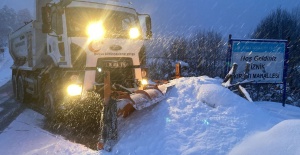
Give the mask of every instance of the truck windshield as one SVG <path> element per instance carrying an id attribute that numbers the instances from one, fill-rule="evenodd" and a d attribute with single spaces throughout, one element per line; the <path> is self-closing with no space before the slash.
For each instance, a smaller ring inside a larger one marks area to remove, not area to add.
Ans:
<path id="1" fill-rule="evenodd" d="M 99 9 L 89 8 L 67 8 L 66 10 L 67 26 L 67 32 L 69 37 L 86 37 L 88 36 L 87 32 L 88 26 L 92 23 L 99 22 L 100 20 L 105 30 L 105 38 L 129 38 L 128 33 L 130 29 L 130 28 L 137 27 L 139 30 L 140 28 L 138 23 L 138 19 L 136 15 L 124 12 L 115 11 Z"/>

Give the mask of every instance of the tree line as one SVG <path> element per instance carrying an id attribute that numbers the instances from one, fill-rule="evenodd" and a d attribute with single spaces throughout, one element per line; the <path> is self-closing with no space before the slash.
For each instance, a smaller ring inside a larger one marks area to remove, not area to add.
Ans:
<path id="1" fill-rule="evenodd" d="M 151 43 L 153 47 L 159 42 L 162 46 L 162 50 L 154 53 L 148 52 L 147 65 L 150 71 L 150 79 L 172 79 L 175 75 L 175 63 L 182 63 L 182 76 L 197 76 L 206 75 L 212 77 L 225 77 L 226 72 L 224 67 L 226 63 L 227 39 L 224 39 L 222 34 L 213 30 L 206 31 L 204 30 L 200 30 L 188 37 L 182 37 L 182 36 L 167 38 L 159 38 Z M 289 11 L 279 7 L 272 11 L 263 18 L 252 33 L 249 36 L 249 38 L 258 39 L 290 39 L 289 49 L 288 74 L 287 80 L 291 94 L 296 94 L 300 97 L 299 91 L 300 89 L 300 5 Z M 9 34 L 26 23 L 32 20 L 32 17 L 28 9 L 19 10 L 17 11 L 4 5 L 0 10 L 0 46 L 6 46 Z"/>
<path id="2" fill-rule="evenodd" d="M 212 77 L 219 77 L 224 76 L 224 69 L 226 54 L 226 41 L 222 37 L 221 33 L 213 31 L 198 31 L 192 36 L 188 38 L 178 37 L 171 38 L 166 41 L 163 41 L 164 44 L 162 52 L 157 53 L 153 55 L 148 56 L 148 66 L 150 69 L 150 77 L 153 79 L 172 79 L 175 75 L 175 64 L 180 63 L 182 67 L 182 76 L 195 76 L 206 75 Z"/>
<path id="3" fill-rule="evenodd" d="M 287 102 L 295 105 L 300 106 L 300 98 L 299 100 L 300 94 L 300 5 L 290 11 L 280 8 L 280 7 L 274 10 L 270 13 L 259 23 L 251 37 L 255 39 L 283 39 L 289 41 L 288 49 L 289 47 L 288 58 L 288 73 L 287 78 L 288 90 L 288 97 L 286 101 Z M 259 89 L 266 90 L 273 90 L 269 84 L 264 86 L 260 86 Z M 279 93 L 273 93 L 272 96 L 274 98 L 278 97 Z M 277 84 L 277 89 L 274 90 L 274 92 L 280 92 L 280 90 Z"/>
<path id="4" fill-rule="evenodd" d="M 167 45 L 163 45 L 163 50 L 157 54 L 148 56 L 148 66 L 150 69 L 150 77 L 153 79 L 171 79 L 175 73 L 175 63 L 180 62 L 184 62 L 188 64 L 188 67 L 183 67 L 183 76 L 197 76 L 206 75 L 211 77 L 215 77 L 217 76 L 223 78 L 225 75 L 226 71 L 224 67 L 227 62 L 226 61 L 227 39 L 222 38 L 221 34 L 212 30 L 210 31 L 199 31 L 189 38 L 177 37 L 170 39 L 167 41 L 160 40 L 159 42 L 163 42 Z M 280 7 L 272 11 L 263 18 L 252 33 L 249 34 L 249 38 L 256 39 L 274 39 L 289 40 L 288 77 L 287 76 L 288 92 L 288 102 L 300 105 L 300 28 L 300 6 L 298 6 L 289 11 Z M 274 85 L 269 86 L 267 85 L 256 85 L 255 87 L 251 87 L 254 93 L 255 98 L 258 100 L 273 100 L 277 101 L 281 99 L 280 97 L 282 92 L 282 86 Z"/>
<path id="5" fill-rule="evenodd" d="M 20 27 L 26 23 L 24 22 L 28 22 L 32 20 L 32 15 L 31 15 L 29 10 L 28 9 L 24 9 L 20 10 L 17 11 L 5 5 L 0 10 L 0 46 L 6 46 L 8 39 L 8 34 L 14 31 Z"/>
<path id="6" fill-rule="evenodd" d="M 288 76 L 287 80 L 291 89 L 300 89 L 300 6 L 299 6 L 290 11 L 281 8 L 277 8 L 277 9 L 273 11 L 262 20 L 256 28 L 254 32 L 251 37 L 257 39 L 289 39 L 289 51 L 288 72 Z"/>

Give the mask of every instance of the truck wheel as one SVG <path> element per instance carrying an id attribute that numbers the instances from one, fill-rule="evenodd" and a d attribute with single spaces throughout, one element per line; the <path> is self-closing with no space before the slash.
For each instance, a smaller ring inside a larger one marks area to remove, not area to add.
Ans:
<path id="1" fill-rule="evenodd" d="M 17 80 L 16 75 L 12 75 L 12 82 L 13 90 L 14 98 L 17 99 Z"/>
<path id="2" fill-rule="evenodd" d="M 21 76 L 19 76 L 17 82 L 17 88 L 16 90 L 17 94 L 16 92 L 17 96 L 17 100 L 21 102 L 21 103 L 25 103 L 29 100 L 26 99 L 28 99 L 28 95 L 25 91 L 25 87 L 24 82 Z"/>
<path id="3" fill-rule="evenodd" d="M 43 108 L 45 116 L 51 119 L 52 118 L 54 117 L 56 109 L 55 103 L 55 99 L 52 87 L 48 84 L 47 85 L 45 88 L 44 93 L 44 103 Z"/>

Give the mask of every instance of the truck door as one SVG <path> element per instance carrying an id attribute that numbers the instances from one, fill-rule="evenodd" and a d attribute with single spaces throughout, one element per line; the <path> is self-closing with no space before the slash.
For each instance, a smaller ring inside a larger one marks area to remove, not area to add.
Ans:
<path id="1" fill-rule="evenodd" d="M 65 38 L 63 31 L 63 24 L 62 11 L 56 10 L 52 13 L 52 19 L 51 23 L 52 31 L 48 37 L 48 55 L 50 55 L 54 61 L 55 62 L 60 66 L 67 66 L 65 49 L 66 45 L 66 42 L 64 42 Z"/>

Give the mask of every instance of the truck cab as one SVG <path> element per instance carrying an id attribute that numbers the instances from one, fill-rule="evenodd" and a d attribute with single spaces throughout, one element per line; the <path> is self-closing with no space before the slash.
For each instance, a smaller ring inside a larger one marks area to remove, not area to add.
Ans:
<path id="1" fill-rule="evenodd" d="M 36 0 L 36 20 L 28 23 L 9 35 L 9 51 L 14 61 L 12 68 L 12 80 L 14 92 L 16 99 L 24 103 L 29 98 L 33 98 L 42 99 L 46 109 L 54 109 L 58 101 L 68 97 L 74 98 L 83 97 L 85 93 L 93 91 L 103 95 L 104 80 L 108 71 L 110 75 L 110 84 L 114 86 L 113 88 L 131 93 L 142 89 L 147 85 L 146 50 L 144 45 L 145 41 L 152 37 L 151 24 L 151 19 L 149 15 L 137 13 L 130 4 L 122 3 L 117 1 L 95 0 Z"/>
<path id="2" fill-rule="evenodd" d="M 103 78 L 101 78 L 101 72 L 105 70 L 110 70 L 111 78 L 112 83 L 118 84 L 128 88 L 134 88 L 136 89 L 142 85 L 142 81 L 146 79 L 146 70 L 142 70 L 145 65 L 145 53 L 144 40 L 151 37 L 150 17 L 147 15 L 140 15 L 128 4 L 124 4 L 119 2 L 109 1 L 94 0 L 78 1 L 74 0 L 72 1 L 62 1 L 56 4 L 48 4 L 42 8 L 43 27 L 43 32 L 47 34 L 47 54 L 51 59 L 56 67 L 76 70 L 80 72 L 84 71 L 84 75 L 81 78 L 83 91 L 87 91 L 94 88 L 95 83 L 103 83 Z"/>
<path id="3" fill-rule="evenodd" d="M 164 92 L 155 84 L 147 84 L 146 54 L 145 41 L 152 36 L 150 15 L 144 14 L 139 14 L 128 4 L 121 3 L 117 1 L 97 0 L 36 0 L 36 20 L 25 25 L 9 35 L 9 51 L 14 61 L 12 68 L 12 81 L 15 98 L 21 102 L 25 103 L 29 98 L 38 99 L 44 114 L 50 119 L 62 113 L 73 114 L 72 109 L 77 107 L 79 112 L 78 117 L 67 115 L 72 119 L 80 117 L 85 124 L 87 118 L 96 117 L 94 124 L 99 124 L 100 135 L 97 148 L 111 150 L 111 145 L 117 138 L 117 117 L 121 116 L 126 117 L 135 110 L 140 110 L 157 103 L 164 99 L 164 94 L 169 90 L 165 87 Z M 95 104 L 97 108 L 84 103 Z M 92 115 L 87 117 L 81 117 L 85 114 Z M 93 115 L 92 108 L 97 113 Z"/>

